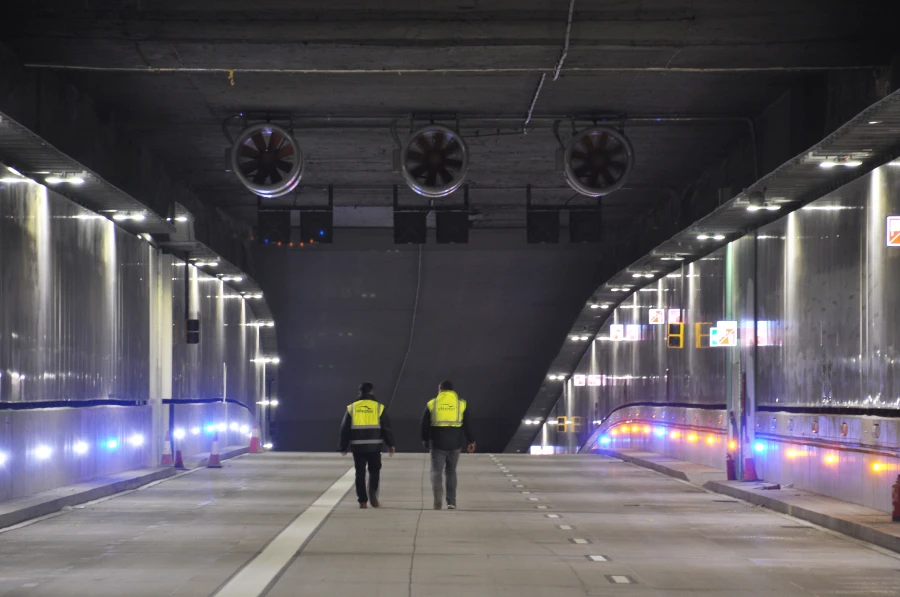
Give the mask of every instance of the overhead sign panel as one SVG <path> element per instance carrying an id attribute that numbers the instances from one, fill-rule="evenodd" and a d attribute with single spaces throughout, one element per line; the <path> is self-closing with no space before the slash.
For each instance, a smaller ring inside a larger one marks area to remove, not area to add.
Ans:
<path id="1" fill-rule="evenodd" d="M 599 375 L 589 375 L 588 378 L 588 386 L 595 387 L 600 386 L 601 384 L 601 376 Z"/>
<path id="2" fill-rule="evenodd" d="M 736 321 L 719 321 L 715 327 L 710 328 L 710 347 L 730 347 L 737 346 L 737 327 L 738 325 Z"/>
<path id="3" fill-rule="evenodd" d="M 641 326 L 636 324 L 630 324 L 626 326 L 625 340 L 630 341 L 639 341 L 641 333 Z"/>
<path id="4" fill-rule="evenodd" d="M 585 386 L 586 384 L 586 376 L 584 375 L 577 375 L 577 374 L 573 376 L 574 387 L 575 386 Z"/>
<path id="5" fill-rule="evenodd" d="M 625 328 L 623 324 L 610 324 L 610 340 L 615 341 L 623 341 L 625 338 Z"/>
<path id="6" fill-rule="evenodd" d="M 668 323 L 670 324 L 683 323 L 682 318 L 682 313 L 681 309 L 668 309 Z"/>
<path id="7" fill-rule="evenodd" d="M 887 246 L 892 247 L 900 247 L 900 216 L 887 216 Z"/>
<path id="8" fill-rule="evenodd" d="M 666 313 L 665 309 L 649 309 L 649 325 L 664 325 L 666 322 Z"/>

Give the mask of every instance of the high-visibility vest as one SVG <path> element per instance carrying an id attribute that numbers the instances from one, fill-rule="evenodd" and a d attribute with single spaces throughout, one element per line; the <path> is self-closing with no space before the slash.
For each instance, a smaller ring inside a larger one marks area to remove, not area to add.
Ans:
<path id="1" fill-rule="evenodd" d="M 427 403 L 427 407 L 431 415 L 431 425 L 435 427 L 461 427 L 466 407 L 466 401 L 459 398 L 455 391 L 441 391 L 436 398 L 431 400 Z"/>
<path id="2" fill-rule="evenodd" d="M 351 418 L 351 445 L 379 444 L 383 442 L 380 419 L 385 407 L 376 401 L 368 399 L 361 399 L 347 406 L 347 411 Z"/>

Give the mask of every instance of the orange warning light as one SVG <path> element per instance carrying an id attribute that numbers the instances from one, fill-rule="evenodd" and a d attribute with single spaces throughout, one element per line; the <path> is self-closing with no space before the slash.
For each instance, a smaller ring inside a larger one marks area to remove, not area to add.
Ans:
<path id="1" fill-rule="evenodd" d="M 716 441 L 714 437 L 712 436 L 708 436 L 706 440 L 706 443 L 710 445 L 713 445 Z"/>
<path id="2" fill-rule="evenodd" d="M 733 440 L 731 441 L 729 441 L 728 446 L 729 450 L 735 450 L 737 447 L 737 442 Z"/>

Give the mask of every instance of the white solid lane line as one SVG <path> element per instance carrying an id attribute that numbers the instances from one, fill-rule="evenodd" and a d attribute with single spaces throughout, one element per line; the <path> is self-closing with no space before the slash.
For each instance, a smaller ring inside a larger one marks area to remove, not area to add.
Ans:
<path id="1" fill-rule="evenodd" d="M 215 593 L 215 597 L 256 597 L 262 594 L 296 555 L 353 485 L 355 478 L 355 468 L 351 468 L 340 478 L 310 506 L 283 530 L 252 560 Z"/>

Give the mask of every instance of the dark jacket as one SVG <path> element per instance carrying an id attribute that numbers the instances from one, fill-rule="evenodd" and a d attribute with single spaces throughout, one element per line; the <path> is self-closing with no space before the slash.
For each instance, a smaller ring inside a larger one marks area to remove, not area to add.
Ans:
<path id="1" fill-rule="evenodd" d="M 344 452 L 348 451 L 351 447 L 350 443 L 351 439 L 352 417 L 349 412 L 345 412 L 341 426 L 339 451 Z M 381 436 L 385 444 L 389 447 L 395 447 L 394 436 L 386 409 L 380 416 Z M 362 445 L 352 445 L 352 453 L 376 452 L 380 452 L 383 446 L 380 444 L 366 444 Z M 374 400 L 374 396 L 368 396 L 365 398 Z"/>
<path id="2" fill-rule="evenodd" d="M 431 422 L 431 412 L 425 407 L 421 421 L 421 440 L 428 443 L 432 449 L 443 450 L 454 450 L 461 449 L 465 443 L 470 444 L 476 442 L 469 425 L 470 415 L 470 408 L 468 404 L 460 427 L 432 427 Z"/>

